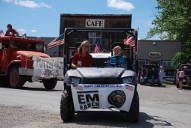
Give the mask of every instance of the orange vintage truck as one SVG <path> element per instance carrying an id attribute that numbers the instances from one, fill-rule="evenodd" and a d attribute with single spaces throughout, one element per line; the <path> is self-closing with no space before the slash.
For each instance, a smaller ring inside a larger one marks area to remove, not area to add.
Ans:
<path id="1" fill-rule="evenodd" d="M 13 88 L 22 88 L 26 81 L 32 82 L 34 81 L 38 81 L 42 82 L 45 88 L 48 89 L 54 89 L 57 83 L 57 81 L 59 74 L 62 74 L 62 68 L 61 63 L 63 62 L 58 62 L 50 57 L 50 56 L 44 53 L 44 41 L 42 40 L 37 40 L 24 38 L 20 37 L 0 36 L 0 82 L 3 82 Z"/>

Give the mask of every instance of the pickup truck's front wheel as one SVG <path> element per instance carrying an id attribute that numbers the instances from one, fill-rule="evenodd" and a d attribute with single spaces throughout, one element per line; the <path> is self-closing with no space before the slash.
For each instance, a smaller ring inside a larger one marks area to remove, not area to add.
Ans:
<path id="1" fill-rule="evenodd" d="M 71 93 L 69 93 L 65 90 L 62 95 L 60 105 L 60 112 L 61 118 L 63 121 L 64 122 L 71 122 L 73 120 L 74 116 L 74 107 L 72 98 Z"/>
<path id="2" fill-rule="evenodd" d="M 43 80 L 43 84 L 45 88 L 49 90 L 54 89 L 57 83 L 57 79 L 53 78 L 51 79 L 47 79 Z"/>
<path id="3" fill-rule="evenodd" d="M 22 88 L 26 81 L 23 76 L 20 76 L 19 73 L 19 68 L 17 66 L 13 66 L 13 68 L 12 66 L 9 72 L 9 84 L 11 88 Z"/>
<path id="4" fill-rule="evenodd" d="M 132 123 L 137 122 L 139 118 L 139 96 L 137 92 L 138 91 L 135 91 L 134 96 L 132 100 L 131 106 L 129 112 L 126 112 L 126 120 Z"/>

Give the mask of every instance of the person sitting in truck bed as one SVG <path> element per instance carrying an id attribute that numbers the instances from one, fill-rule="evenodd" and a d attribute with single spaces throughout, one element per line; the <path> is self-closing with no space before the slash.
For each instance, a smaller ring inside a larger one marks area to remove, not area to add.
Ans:
<path id="1" fill-rule="evenodd" d="M 123 51 L 121 47 L 121 46 L 118 45 L 113 48 L 113 53 L 114 55 L 109 58 L 109 63 L 108 61 L 107 67 L 122 67 L 126 69 L 128 69 L 127 60 L 127 59 L 124 55 L 123 57 L 123 53 L 122 55 Z"/>
<path id="2" fill-rule="evenodd" d="M 7 26 L 7 30 L 5 36 L 12 36 L 16 37 L 20 35 L 19 34 L 15 29 L 14 30 L 11 24 L 8 24 Z"/>
<path id="3" fill-rule="evenodd" d="M 77 54 L 76 52 L 72 59 L 72 63 L 71 66 L 74 70 L 75 69 L 79 67 L 88 67 L 92 66 L 92 57 L 89 53 L 89 42 L 90 41 L 86 40 L 84 41 L 80 44 L 80 45 L 78 49 L 78 50 Z"/>

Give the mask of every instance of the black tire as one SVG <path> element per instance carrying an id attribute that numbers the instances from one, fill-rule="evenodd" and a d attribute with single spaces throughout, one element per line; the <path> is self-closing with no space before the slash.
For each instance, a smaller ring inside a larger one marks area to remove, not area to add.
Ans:
<path id="1" fill-rule="evenodd" d="M 191 81 L 189 79 L 189 83 L 188 85 L 190 88 L 191 84 Z"/>
<path id="2" fill-rule="evenodd" d="M 60 108 L 60 112 L 61 118 L 63 121 L 64 122 L 71 122 L 73 120 L 74 116 L 74 107 L 72 98 L 71 93 L 70 94 L 66 92 L 68 91 L 63 91 L 62 98 L 61 96 Z"/>
<path id="3" fill-rule="evenodd" d="M 47 79 L 43 80 L 43 84 L 46 89 L 50 90 L 54 89 L 57 83 L 57 79 L 53 78 L 51 79 Z"/>
<path id="4" fill-rule="evenodd" d="M 11 69 L 9 71 L 8 79 L 9 78 L 8 80 L 9 82 L 9 86 L 12 88 L 22 88 L 26 81 L 24 77 L 20 75 L 19 74 L 19 67 L 18 66 L 15 66 L 11 67 Z"/>
<path id="5" fill-rule="evenodd" d="M 129 112 L 126 112 L 126 120 L 129 122 L 134 123 L 138 121 L 139 117 L 139 96 L 137 91 L 135 91 L 131 106 Z"/>

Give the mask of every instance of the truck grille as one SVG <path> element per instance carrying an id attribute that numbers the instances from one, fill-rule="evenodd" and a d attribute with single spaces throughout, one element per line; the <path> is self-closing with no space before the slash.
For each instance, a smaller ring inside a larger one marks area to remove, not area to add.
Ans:
<path id="1" fill-rule="evenodd" d="M 84 78 L 82 82 L 84 84 L 122 84 L 123 83 L 121 78 Z"/>

